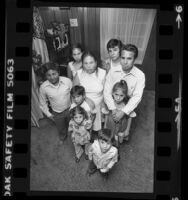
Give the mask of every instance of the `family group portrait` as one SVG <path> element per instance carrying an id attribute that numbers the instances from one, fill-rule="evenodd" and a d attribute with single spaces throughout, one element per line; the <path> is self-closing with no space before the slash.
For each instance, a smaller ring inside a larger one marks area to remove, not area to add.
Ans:
<path id="1" fill-rule="evenodd" d="M 152 8 L 72 7 L 41 7 L 33 6 L 32 60 L 31 69 L 32 73 L 31 94 L 30 161 L 30 191 L 59 192 L 98 192 L 137 193 L 154 193 L 154 166 L 155 122 L 155 82 L 156 60 L 156 18 L 157 10 Z"/>

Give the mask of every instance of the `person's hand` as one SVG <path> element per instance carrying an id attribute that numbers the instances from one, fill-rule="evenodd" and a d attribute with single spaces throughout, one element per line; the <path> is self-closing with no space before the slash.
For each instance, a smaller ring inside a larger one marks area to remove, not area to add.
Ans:
<path id="1" fill-rule="evenodd" d="M 119 122 L 121 120 L 125 113 L 124 112 L 120 110 L 116 110 L 115 114 L 113 115 L 112 113 L 113 117 L 113 118 L 115 122 Z"/>
<path id="2" fill-rule="evenodd" d="M 113 109 L 115 110 L 112 110 L 112 114 L 113 120 L 116 116 L 117 109 Z"/>
<path id="3" fill-rule="evenodd" d="M 117 114 L 118 110 L 117 109 L 113 109 L 115 110 L 112 110 L 112 117 L 115 123 L 116 121 L 117 123 Z"/>
<path id="4" fill-rule="evenodd" d="M 85 125 L 85 129 L 90 129 L 92 125 L 91 119 L 90 121 L 88 120 Z"/>

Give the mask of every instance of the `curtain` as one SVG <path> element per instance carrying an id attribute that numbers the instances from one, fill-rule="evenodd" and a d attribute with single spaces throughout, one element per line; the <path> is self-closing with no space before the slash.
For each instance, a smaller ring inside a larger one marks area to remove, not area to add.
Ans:
<path id="1" fill-rule="evenodd" d="M 39 127 L 39 125 L 38 120 L 42 118 L 43 118 L 43 114 L 39 106 L 39 89 L 37 83 L 36 77 L 33 67 L 32 68 L 32 88 L 31 105 L 31 122 L 33 126 L 35 126 Z"/>
<path id="2" fill-rule="evenodd" d="M 39 12 L 38 8 L 34 7 L 33 14 L 33 40 L 32 49 L 35 50 L 37 54 L 40 54 L 42 59 L 42 63 L 50 62 L 49 61 L 49 60 L 47 48 L 45 41 L 44 31 L 43 22 Z M 43 115 L 41 110 L 39 106 L 39 95 L 38 86 L 36 82 L 36 75 L 32 66 L 32 89 L 31 108 L 31 121 L 32 125 L 39 127 L 39 125 L 38 120 L 43 117 Z"/>
<path id="3" fill-rule="evenodd" d="M 131 43 L 137 46 L 139 51 L 139 53 L 138 57 L 136 61 L 138 64 L 142 64 L 145 53 L 149 39 L 154 19 L 156 14 L 156 10 L 154 9 L 138 9 L 126 8 L 128 9 L 122 8 L 100 8 L 100 50 L 102 59 L 108 57 L 108 53 L 106 47 L 107 43 L 111 38 L 115 38 L 119 39 L 125 44 Z"/>

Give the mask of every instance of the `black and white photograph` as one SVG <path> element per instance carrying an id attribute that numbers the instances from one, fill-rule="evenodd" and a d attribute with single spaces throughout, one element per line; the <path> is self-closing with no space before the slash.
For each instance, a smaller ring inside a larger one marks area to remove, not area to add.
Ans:
<path id="1" fill-rule="evenodd" d="M 156 60 L 157 8 L 127 7 L 67 7 L 63 6 L 46 7 L 38 6 L 33 6 L 32 63 L 31 101 L 30 166 L 30 191 L 63 192 L 98 192 L 137 193 L 154 193 L 154 158 L 155 136 L 155 110 Z"/>

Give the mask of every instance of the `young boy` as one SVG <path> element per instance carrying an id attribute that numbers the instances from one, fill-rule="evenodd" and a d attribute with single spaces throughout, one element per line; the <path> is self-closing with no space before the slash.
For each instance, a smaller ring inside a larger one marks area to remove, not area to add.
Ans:
<path id="1" fill-rule="evenodd" d="M 117 148 L 112 145 L 113 141 L 113 135 L 110 129 L 103 129 L 99 134 L 98 139 L 96 139 L 92 145 L 90 147 L 88 152 L 88 156 L 90 161 L 87 172 L 90 176 L 98 170 L 103 175 L 108 174 L 108 173 L 112 168 L 117 161 L 118 163 L 118 152 Z"/>
<path id="2" fill-rule="evenodd" d="M 122 45 L 122 42 L 120 40 L 116 39 L 110 39 L 107 44 L 107 49 L 109 56 L 109 58 L 104 61 L 103 60 L 103 64 L 102 68 L 104 68 L 107 72 L 108 73 L 110 69 L 113 69 L 120 65 L 120 53 Z"/>
<path id="3" fill-rule="evenodd" d="M 59 67 L 54 64 L 55 63 L 49 62 L 44 65 L 45 69 L 45 72 L 47 80 L 40 86 L 40 97 L 39 95 L 40 103 L 40 107 L 44 114 L 49 118 L 54 121 L 57 127 L 59 134 L 60 139 L 60 143 L 66 139 L 69 119 L 70 96 L 70 91 L 72 87 L 72 83 L 71 80 L 65 77 L 59 76 Z M 50 112 L 48 105 L 48 101 L 52 109 L 52 112 Z"/>

